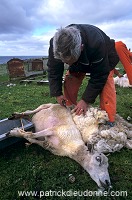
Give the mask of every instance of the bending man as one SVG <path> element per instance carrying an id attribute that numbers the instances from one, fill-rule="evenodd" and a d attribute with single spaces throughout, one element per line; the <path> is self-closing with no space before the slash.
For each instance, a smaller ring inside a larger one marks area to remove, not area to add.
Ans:
<path id="1" fill-rule="evenodd" d="M 48 75 L 50 86 L 50 92 L 51 96 L 55 96 L 59 104 L 63 106 L 63 100 L 66 100 L 67 105 L 75 104 L 76 105 L 74 110 L 78 116 L 83 113 L 85 114 L 88 108 L 89 104 L 94 103 L 97 96 L 100 95 L 100 107 L 108 113 L 110 126 L 113 126 L 115 118 L 116 110 L 116 96 L 115 87 L 113 79 L 114 69 L 119 60 L 115 47 L 115 41 L 110 39 L 103 31 L 96 27 L 92 25 L 77 24 L 73 24 L 63 28 L 59 29 L 54 36 L 50 41 L 49 55 L 48 62 Z M 87 86 L 82 96 L 81 100 L 77 103 L 77 96 L 79 88 L 86 73 L 90 73 L 90 78 Z M 64 95 L 62 89 L 62 78 L 64 70 L 64 63 L 66 63 L 69 65 L 69 69 L 66 75 L 64 85 Z"/>

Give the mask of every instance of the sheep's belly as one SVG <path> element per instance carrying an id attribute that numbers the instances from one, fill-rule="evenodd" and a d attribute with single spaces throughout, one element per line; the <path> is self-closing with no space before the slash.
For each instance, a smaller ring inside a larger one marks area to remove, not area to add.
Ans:
<path id="1" fill-rule="evenodd" d="M 64 124 L 66 124 L 70 126 L 70 125 L 74 125 L 74 123 L 72 119 L 71 114 L 65 109 L 63 113 L 64 114 L 60 113 L 61 114 L 54 112 L 56 111 L 42 110 L 34 115 L 32 119 L 33 124 L 34 123 L 36 130 L 37 131 L 41 131 L 45 129 L 52 128 L 56 126 L 60 126 Z"/>

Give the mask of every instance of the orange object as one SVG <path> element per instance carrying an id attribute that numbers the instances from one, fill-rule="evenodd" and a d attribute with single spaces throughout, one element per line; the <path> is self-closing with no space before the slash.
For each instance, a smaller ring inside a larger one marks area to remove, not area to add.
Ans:
<path id="1" fill-rule="evenodd" d="M 109 75 L 106 83 L 100 95 L 100 105 L 101 109 L 106 111 L 108 115 L 109 119 L 110 122 L 114 122 L 115 121 L 116 109 L 116 93 L 115 86 L 113 78 L 114 72 L 114 70 L 112 70 Z"/>
<path id="2" fill-rule="evenodd" d="M 117 41 L 119 42 L 115 42 L 115 47 L 120 60 L 122 64 L 123 65 L 126 72 L 127 76 L 129 80 L 130 85 L 132 85 L 132 52 L 129 51 L 126 46 L 122 41 Z"/>
<path id="3" fill-rule="evenodd" d="M 110 122 L 114 122 L 115 118 L 116 110 L 116 95 L 115 86 L 113 78 L 114 70 L 112 70 L 109 75 L 106 83 L 101 93 L 100 98 L 100 105 L 101 109 L 106 111 L 108 114 L 108 115 Z M 69 71 L 68 71 L 65 78 L 64 87 L 64 95 L 67 100 L 67 106 L 69 106 L 73 104 L 77 105 L 77 99 L 78 91 L 84 77 L 85 77 L 85 73 L 77 72 L 79 73 L 69 73 Z"/>
<path id="4" fill-rule="evenodd" d="M 68 101 L 66 103 L 67 106 L 69 106 L 73 104 L 76 105 L 77 103 L 77 99 L 78 91 L 83 79 L 84 79 L 85 75 L 85 73 L 79 72 L 75 73 L 77 72 L 68 73 L 70 72 L 68 70 L 65 77 L 64 86 L 64 95 L 65 97 Z"/>

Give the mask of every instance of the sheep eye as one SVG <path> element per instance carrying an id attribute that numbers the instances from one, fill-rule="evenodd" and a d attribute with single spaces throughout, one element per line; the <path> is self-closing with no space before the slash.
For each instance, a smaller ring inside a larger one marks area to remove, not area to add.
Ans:
<path id="1" fill-rule="evenodd" d="M 96 159 L 99 163 L 100 162 L 101 165 L 101 157 L 99 156 L 97 156 Z"/>

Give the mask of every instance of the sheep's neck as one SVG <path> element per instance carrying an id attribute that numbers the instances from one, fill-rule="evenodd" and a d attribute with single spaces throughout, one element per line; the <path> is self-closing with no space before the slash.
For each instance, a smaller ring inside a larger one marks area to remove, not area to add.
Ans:
<path id="1" fill-rule="evenodd" d="M 73 155 L 72 156 L 71 158 L 77 162 L 82 166 L 84 167 L 86 161 L 86 159 L 88 163 L 88 156 L 90 160 L 90 157 L 87 146 L 83 145 L 85 146 L 80 146 L 79 150 Z"/>

